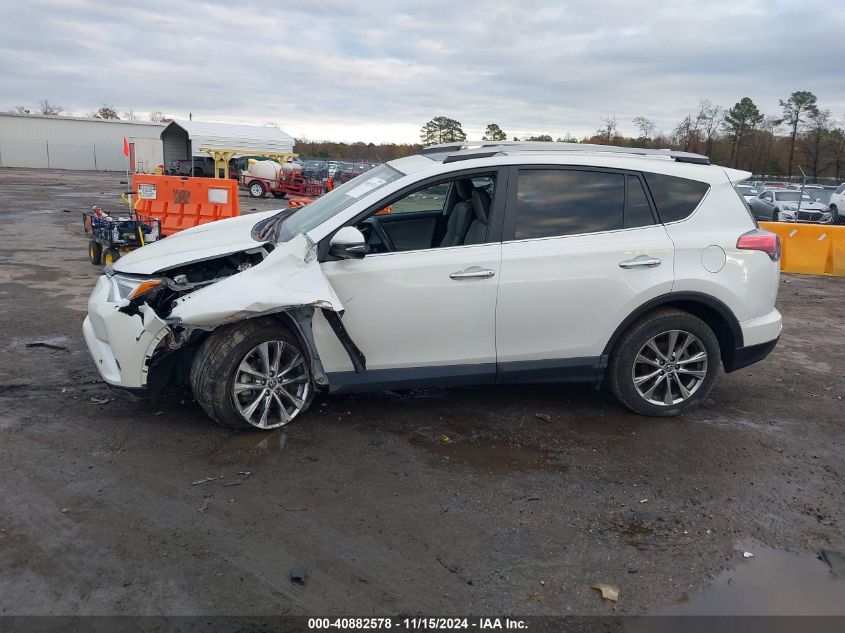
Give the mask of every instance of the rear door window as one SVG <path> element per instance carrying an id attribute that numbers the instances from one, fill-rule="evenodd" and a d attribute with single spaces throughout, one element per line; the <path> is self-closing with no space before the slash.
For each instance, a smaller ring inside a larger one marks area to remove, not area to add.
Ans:
<path id="1" fill-rule="evenodd" d="M 688 218 L 697 207 L 709 189 L 709 184 L 689 179 L 653 173 L 644 173 L 645 178 L 652 195 L 660 220 L 664 223 L 674 222 Z"/>
<path id="2" fill-rule="evenodd" d="M 625 176 L 617 173 L 563 169 L 525 169 L 519 171 L 514 220 L 514 238 L 519 240 L 590 233 L 622 229 L 624 225 Z"/>

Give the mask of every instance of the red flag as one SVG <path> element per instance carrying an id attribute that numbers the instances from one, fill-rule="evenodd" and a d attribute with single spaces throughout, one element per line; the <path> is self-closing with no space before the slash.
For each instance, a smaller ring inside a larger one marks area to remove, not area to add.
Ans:
<path id="1" fill-rule="evenodd" d="M 123 142 L 123 154 L 128 157 L 130 153 L 130 150 L 128 141 L 126 137 L 124 137 Z"/>

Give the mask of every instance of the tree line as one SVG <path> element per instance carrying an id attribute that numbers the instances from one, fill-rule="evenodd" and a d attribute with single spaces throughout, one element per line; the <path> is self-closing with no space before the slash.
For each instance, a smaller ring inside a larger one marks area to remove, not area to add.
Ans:
<path id="1" fill-rule="evenodd" d="M 845 123 L 834 120 L 830 110 L 820 108 L 815 95 L 807 91 L 795 91 L 788 98 L 779 100 L 780 113 L 764 115 L 750 97 L 744 97 L 730 108 L 724 108 L 706 99 L 700 101 L 697 109 L 686 116 L 669 132 L 658 131 L 656 124 L 645 116 L 636 116 L 631 121 L 638 133 L 634 136 L 624 136 L 619 132 L 616 117 L 604 117 L 594 134 L 578 139 L 568 135 L 554 139 L 551 134 L 538 134 L 511 140 L 574 142 L 648 148 L 668 148 L 707 155 L 712 162 L 761 174 L 794 176 L 799 173 L 799 165 L 811 178 L 832 177 L 840 181 L 845 170 Z M 422 145 L 465 141 L 467 137 L 459 121 L 439 115 L 422 126 L 420 133 Z M 489 123 L 481 140 L 504 141 L 509 137 L 497 123 Z"/>
<path id="2" fill-rule="evenodd" d="M 15 114 L 37 114 L 45 116 L 60 116 L 66 111 L 63 107 L 57 104 L 51 103 L 49 100 L 45 99 L 38 102 L 38 106 L 31 108 L 25 105 L 19 105 L 8 112 Z M 133 109 L 123 112 L 121 117 L 112 105 L 104 103 L 100 108 L 86 113 L 85 117 L 96 119 L 138 121 L 143 119 L 136 114 Z M 169 122 L 173 119 L 166 117 L 161 111 L 153 111 L 148 114 L 148 120 L 151 122 Z"/>

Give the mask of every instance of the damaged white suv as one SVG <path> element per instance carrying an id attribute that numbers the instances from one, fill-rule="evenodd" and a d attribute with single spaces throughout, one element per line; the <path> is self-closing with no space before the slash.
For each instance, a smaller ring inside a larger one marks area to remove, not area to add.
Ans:
<path id="1" fill-rule="evenodd" d="M 282 426 L 306 410 L 315 392 L 519 382 L 604 382 L 628 408 L 645 415 L 676 415 L 701 401 L 710 392 L 721 365 L 729 372 L 764 358 L 776 346 L 782 319 L 775 307 L 779 278 L 780 245 L 776 235 L 759 229 L 733 186 L 750 174 L 711 165 L 705 157 L 677 152 L 557 143 L 483 143 L 475 145 L 443 145 L 376 167 L 303 208 L 260 213 L 202 225 L 132 252 L 107 269 L 92 293 L 82 331 L 104 381 L 121 392 L 154 397 L 167 385 L 190 384 L 200 405 L 221 425 L 267 429 Z"/>

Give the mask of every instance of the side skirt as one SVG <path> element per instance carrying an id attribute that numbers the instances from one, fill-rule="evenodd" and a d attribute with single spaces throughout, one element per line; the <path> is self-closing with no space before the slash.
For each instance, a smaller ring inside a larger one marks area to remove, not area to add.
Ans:
<path id="1" fill-rule="evenodd" d="M 367 370 L 361 373 L 352 371 L 328 373 L 330 392 L 338 393 L 445 386 L 458 386 L 492 384 L 547 383 L 595 383 L 601 380 L 601 373 L 606 360 L 601 357 L 557 359 L 534 361 L 521 361 L 501 364 L 489 363 L 466 365 Z"/>

